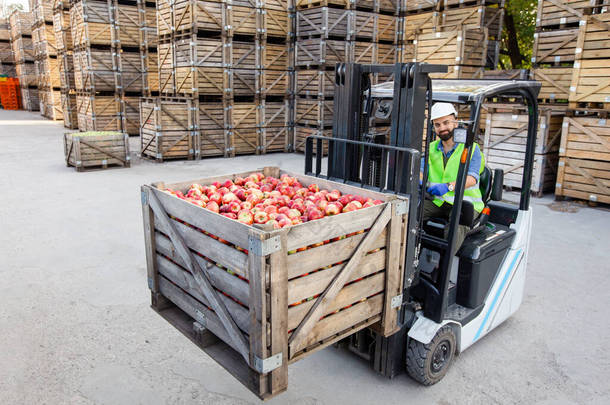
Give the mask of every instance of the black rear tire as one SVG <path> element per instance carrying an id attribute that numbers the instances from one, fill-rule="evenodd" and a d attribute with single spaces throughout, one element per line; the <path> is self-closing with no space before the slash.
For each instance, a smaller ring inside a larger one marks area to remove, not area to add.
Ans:
<path id="1" fill-rule="evenodd" d="M 438 382 L 445 376 L 454 357 L 456 350 L 456 338 L 452 328 L 447 325 L 440 328 L 430 343 L 424 344 L 412 339 L 410 340 L 407 348 L 406 363 L 406 368 L 408 373 L 413 379 L 422 384 L 427 386 L 432 385 Z"/>

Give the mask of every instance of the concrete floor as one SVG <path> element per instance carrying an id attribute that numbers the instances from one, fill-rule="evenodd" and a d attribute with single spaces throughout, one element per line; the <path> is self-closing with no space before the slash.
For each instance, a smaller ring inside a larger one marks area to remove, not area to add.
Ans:
<path id="1" fill-rule="evenodd" d="M 302 172 L 303 155 L 283 154 L 160 164 L 140 160 L 132 152 L 132 168 L 79 173 L 64 165 L 61 124 L 44 120 L 36 113 L 0 111 L 0 277 L 0 404 L 247 404 L 260 402 L 231 376 L 149 308 L 139 190 L 141 184 L 159 180 L 178 181 L 260 167 L 272 164 Z M 609 210 L 570 202 L 556 202 L 550 196 L 532 201 L 535 217 L 525 298 L 518 313 L 459 357 L 441 383 L 425 389 L 403 375 L 389 381 L 374 374 L 363 361 L 344 351 L 328 348 L 290 366 L 288 391 L 268 402 L 274 404 L 363 404 L 372 403 L 457 404 L 490 403 L 610 404 L 610 356 L 607 343 L 610 328 L 606 312 L 610 307 Z M 138 138 L 132 138 L 133 152 L 138 151 Z"/>

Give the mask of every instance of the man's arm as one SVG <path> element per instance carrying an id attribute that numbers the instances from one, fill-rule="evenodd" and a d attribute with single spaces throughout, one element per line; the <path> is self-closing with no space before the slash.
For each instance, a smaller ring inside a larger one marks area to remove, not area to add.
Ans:
<path id="1" fill-rule="evenodd" d="M 465 188 L 467 189 L 476 186 L 478 182 L 482 156 L 479 147 L 476 143 L 471 157 Z M 450 183 L 455 187 L 456 181 Z"/>

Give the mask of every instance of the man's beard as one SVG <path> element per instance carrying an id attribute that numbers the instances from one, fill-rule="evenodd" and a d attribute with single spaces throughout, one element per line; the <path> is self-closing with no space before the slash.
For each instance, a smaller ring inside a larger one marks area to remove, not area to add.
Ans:
<path id="1" fill-rule="evenodd" d="M 453 137 L 453 130 L 450 130 L 452 131 L 441 133 L 439 133 L 438 136 L 442 141 L 446 141 Z"/>

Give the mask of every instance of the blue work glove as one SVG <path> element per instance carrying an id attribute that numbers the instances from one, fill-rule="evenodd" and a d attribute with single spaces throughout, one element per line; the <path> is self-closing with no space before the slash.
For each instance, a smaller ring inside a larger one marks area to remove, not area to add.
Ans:
<path id="1" fill-rule="evenodd" d="M 435 196 L 441 196 L 445 194 L 449 191 L 448 185 L 445 183 L 440 183 L 430 186 L 427 190 L 427 192 Z"/>

